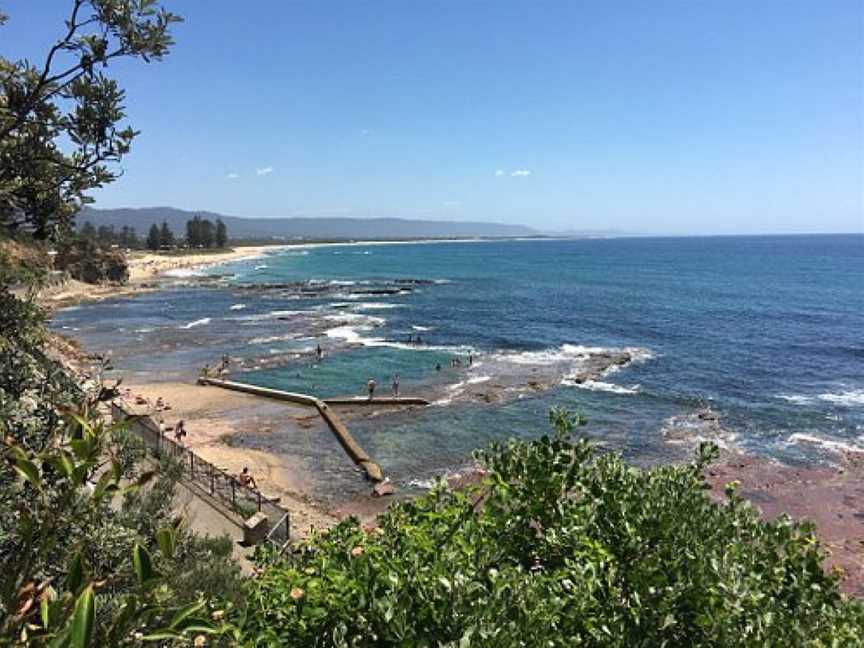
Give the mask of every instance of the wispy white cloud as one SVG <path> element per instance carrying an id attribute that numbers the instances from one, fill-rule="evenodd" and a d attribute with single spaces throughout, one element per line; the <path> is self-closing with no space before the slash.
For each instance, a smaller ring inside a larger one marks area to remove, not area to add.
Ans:
<path id="1" fill-rule="evenodd" d="M 497 169 L 494 173 L 495 176 L 498 177 L 503 176 L 505 175 L 505 171 L 501 169 Z"/>
<path id="2" fill-rule="evenodd" d="M 256 175 L 261 176 L 269 175 L 269 174 L 273 173 L 274 170 L 272 166 L 268 166 L 268 167 L 259 168 L 255 170 Z"/>
<path id="3" fill-rule="evenodd" d="M 226 174 L 227 179 L 236 179 L 240 177 L 241 176 L 237 173 L 232 173 L 234 172 Z"/>
<path id="4" fill-rule="evenodd" d="M 531 176 L 532 174 L 533 173 L 529 170 L 525 169 L 521 169 L 519 170 L 515 170 L 510 173 L 511 176 L 516 177 L 522 177 Z"/>

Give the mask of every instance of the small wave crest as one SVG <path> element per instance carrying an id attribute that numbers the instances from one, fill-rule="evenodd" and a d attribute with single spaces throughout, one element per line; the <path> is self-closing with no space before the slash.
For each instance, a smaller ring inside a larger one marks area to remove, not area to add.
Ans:
<path id="1" fill-rule="evenodd" d="M 864 389 L 861 388 L 857 389 L 851 389 L 839 392 L 828 392 L 814 395 L 792 394 L 780 394 L 777 397 L 791 403 L 804 406 L 817 404 L 821 402 L 846 407 L 855 407 L 864 406 Z"/>
<path id="2" fill-rule="evenodd" d="M 185 329 L 189 329 L 209 324 L 211 322 L 211 318 L 207 317 L 196 320 L 184 325 L 178 328 Z"/>
<path id="3" fill-rule="evenodd" d="M 828 439 L 814 435 L 803 433 L 794 433 L 787 439 L 787 443 L 791 445 L 799 445 L 803 444 L 815 446 L 832 452 L 847 453 L 864 453 L 864 446 L 854 443 Z"/>
<path id="4" fill-rule="evenodd" d="M 570 381 L 566 378 L 562 381 L 562 385 L 570 385 L 592 391 L 600 391 L 622 395 L 631 395 L 639 393 L 640 385 L 635 385 L 628 387 L 606 382 L 593 380 L 587 380 L 580 383 Z"/>

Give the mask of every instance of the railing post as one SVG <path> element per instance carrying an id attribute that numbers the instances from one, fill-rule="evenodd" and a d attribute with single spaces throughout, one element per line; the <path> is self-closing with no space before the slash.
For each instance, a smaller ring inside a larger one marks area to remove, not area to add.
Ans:
<path id="1" fill-rule="evenodd" d="M 195 454 L 190 451 L 189 450 L 190 462 L 190 471 L 193 477 L 194 477 L 195 470 L 194 463 L 194 455 Z"/>
<path id="2" fill-rule="evenodd" d="M 262 496 L 259 490 L 257 493 L 257 498 L 258 512 L 261 512 L 262 504 Z"/>
<path id="3" fill-rule="evenodd" d="M 236 509 L 236 501 L 235 484 L 233 480 L 231 480 L 231 489 L 232 507 L 233 505 Z"/>
<path id="4" fill-rule="evenodd" d="M 215 480 L 213 468 L 214 467 L 210 466 L 210 493 L 212 496 L 215 492 Z"/>

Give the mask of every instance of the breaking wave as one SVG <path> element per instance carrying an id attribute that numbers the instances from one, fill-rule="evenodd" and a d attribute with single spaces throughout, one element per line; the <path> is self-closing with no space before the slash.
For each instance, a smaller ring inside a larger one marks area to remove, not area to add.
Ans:
<path id="1" fill-rule="evenodd" d="M 178 328 L 185 329 L 190 329 L 195 327 L 209 324 L 211 322 L 211 318 L 207 317 L 208 318 L 203 318 L 196 320 L 184 325 Z"/>
<path id="2" fill-rule="evenodd" d="M 864 406 L 864 389 L 858 388 L 835 393 L 830 392 L 814 395 L 786 394 L 780 394 L 777 397 L 797 405 L 813 405 L 821 402 L 846 407 L 853 407 Z"/>

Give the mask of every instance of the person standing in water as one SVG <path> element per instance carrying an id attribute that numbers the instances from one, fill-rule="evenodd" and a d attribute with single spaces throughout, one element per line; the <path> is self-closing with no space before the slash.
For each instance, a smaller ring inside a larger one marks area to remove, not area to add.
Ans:
<path id="1" fill-rule="evenodd" d="M 400 379 L 398 374 L 393 376 L 392 387 L 394 397 L 399 398 Z"/>
<path id="2" fill-rule="evenodd" d="M 320 345 L 319 343 L 316 347 L 316 354 L 318 362 L 321 362 L 323 358 L 323 350 Z"/>
<path id="3" fill-rule="evenodd" d="M 368 396 L 369 400 L 372 400 L 374 396 L 374 392 L 376 387 L 376 383 L 374 379 L 370 378 L 367 382 Z"/>

